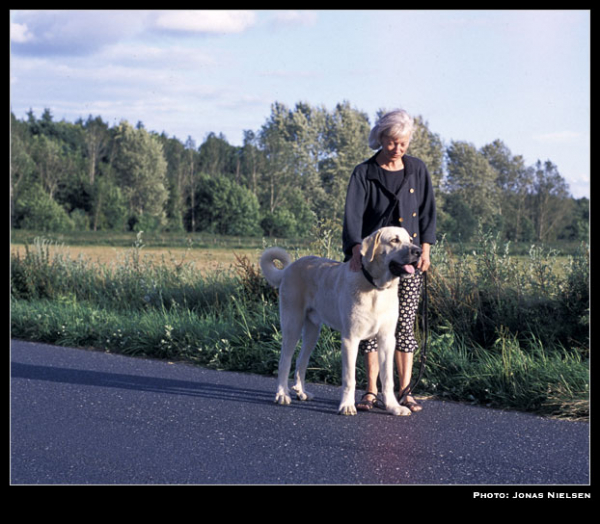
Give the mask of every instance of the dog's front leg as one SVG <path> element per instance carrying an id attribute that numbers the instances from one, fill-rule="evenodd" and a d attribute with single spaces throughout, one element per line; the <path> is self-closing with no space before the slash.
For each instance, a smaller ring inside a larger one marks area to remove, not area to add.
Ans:
<path id="1" fill-rule="evenodd" d="M 380 335 L 378 337 L 378 344 L 379 348 L 378 353 L 380 376 L 382 387 L 383 400 L 387 411 L 394 415 L 410 415 L 411 411 L 406 407 L 400 405 L 397 400 L 394 394 L 394 383 L 393 372 L 395 345 L 395 337 L 392 335 Z"/>
<path id="2" fill-rule="evenodd" d="M 338 412 L 343 415 L 356 415 L 357 411 L 355 405 L 356 369 L 356 362 L 358 351 L 358 346 L 359 340 L 345 336 L 342 336 L 342 397 Z"/>

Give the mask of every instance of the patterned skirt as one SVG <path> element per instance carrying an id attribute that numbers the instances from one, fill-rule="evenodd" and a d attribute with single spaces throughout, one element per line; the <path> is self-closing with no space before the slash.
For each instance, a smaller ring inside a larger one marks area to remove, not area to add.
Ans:
<path id="1" fill-rule="evenodd" d="M 396 330 L 396 350 L 403 352 L 414 352 L 418 346 L 415 336 L 414 331 L 415 322 L 420 298 L 423 279 L 423 275 L 421 271 L 417 270 L 413 276 L 406 278 L 401 278 L 398 289 L 399 305 L 399 318 Z M 359 350 L 364 353 L 377 351 L 377 340 L 374 338 L 368 340 L 364 340 L 359 343 Z"/>

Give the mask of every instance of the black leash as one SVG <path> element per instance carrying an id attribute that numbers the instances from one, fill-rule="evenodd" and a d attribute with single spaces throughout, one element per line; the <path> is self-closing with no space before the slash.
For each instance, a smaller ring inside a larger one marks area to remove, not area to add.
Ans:
<path id="1" fill-rule="evenodd" d="M 405 397 L 413 393 L 413 392 L 420 381 L 423 375 L 426 363 L 427 355 L 427 347 L 428 327 L 427 314 L 428 302 L 427 279 L 427 272 L 423 272 L 422 291 L 422 310 L 421 314 L 422 328 L 422 342 L 419 373 L 412 385 L 410 384 L 404 389 L 400 395 L 398 400 L 401 405 L 405 398 Z"/>

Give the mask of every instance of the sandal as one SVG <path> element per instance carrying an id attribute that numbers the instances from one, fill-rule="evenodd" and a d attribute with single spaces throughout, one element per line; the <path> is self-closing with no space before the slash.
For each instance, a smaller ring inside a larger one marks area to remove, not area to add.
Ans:
<path id="1" fill-rule="evenodd" d="M 357 410 L 364 411 L 368 411 L 372 410 L 375 406 L 377 402 L 377 394 L 372 392 L 366 392 L 361 398 L 360 402 L 356 406 Z M 375 398 L 371 401 L 365 397 L 369 396 L 369 395 Z"/>
<path id="2" fill-rule="evenodd" d="M 405 400 L 401 405 L 405 406 L 409 408 L 411 412 L 420 412 L 423 408 L 420 404 L 413 399 L 412 401 Z"/>

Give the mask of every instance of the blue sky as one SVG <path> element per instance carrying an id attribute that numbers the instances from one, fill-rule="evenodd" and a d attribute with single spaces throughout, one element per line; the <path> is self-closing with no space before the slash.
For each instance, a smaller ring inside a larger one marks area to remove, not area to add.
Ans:
<path id="1" fill-rule="evenodd" d="M 590 195 L 590 11 L 581 10 L 394 10 L 238 11 L 12 10 L 11 15 L 11 110 L 21 119 L 31 107 L 38 118 L 47 107 L 58 121 L 99 115 L 112 126 L 124 118 L 134 125 L 141 120 L 147 129 L 186 140 L 189 135 L 200 145 L 209 132 L 223 133 L 231 144 L 241 145 L 244 130 L 258 131 L 270 114 L 271 103 L 278 101 L 292 107 L 300 100 L 332 109 L 342 100 L 367 113 L 373 123 L 377 110 L 401 107 L 424 118 L 443 141 L 464 140 L 480 147 L 498 138 L 529 164 L 548 159 L 555 163 L 576 197 Z"/>

